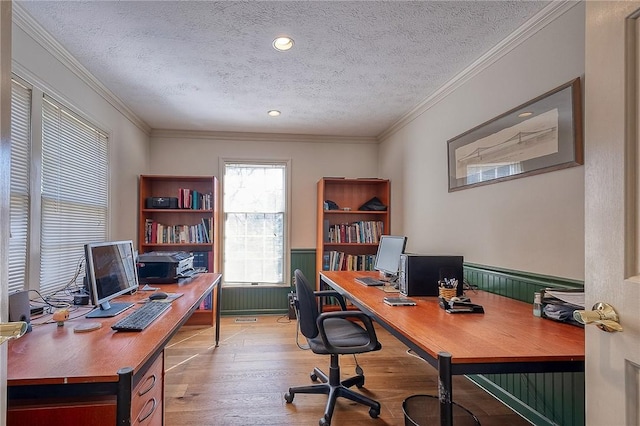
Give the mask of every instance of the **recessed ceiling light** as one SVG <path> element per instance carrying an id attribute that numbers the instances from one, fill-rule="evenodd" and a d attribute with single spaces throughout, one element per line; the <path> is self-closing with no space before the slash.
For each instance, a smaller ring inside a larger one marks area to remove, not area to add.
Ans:
<path id="1" fill-rule="evenodd" d="M 521 118 L 528 117 L 534 114 L 532 113 L 534 112 L 523 112 L 517 115 L 519 116 L 517 117 Z"/>
<path id="2" fill-rule="evenodd" d="M 282 114 L 281 113 L 281 112 L 277 110 L 269 110 L 267 114 L 272 117 L 276 117 Z"/>
<path id="3" fill-rule="evenodd" d="M 279 51 L 286 51 L 292 48 L 294 43 L 293 39 L 292 39 L 288 37 L 279 37 L 274 40 L 272 44 L 275 49 Z"/>

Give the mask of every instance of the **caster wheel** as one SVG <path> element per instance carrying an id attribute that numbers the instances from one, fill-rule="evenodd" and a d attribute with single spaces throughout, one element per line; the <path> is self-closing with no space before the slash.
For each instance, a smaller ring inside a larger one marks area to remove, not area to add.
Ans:
<path id="1" fill-rule="evenodd" d="M 294 394 L 287 392 L 286 394 L 285 392 L 284 398 L 287 403 L 291 403 L 292 402 L 294 398 Z"/>
<path id="2" fill-rule="evenodd" d="M 314 373 L 311 373 L 310 376 L 311 380 L 315 382 L 318 380 L 318 376 Z"/>
<path id="3" fill-rule="evenodd" d="M 328 420 L 324 417 L 322 417 L 319 421 L 319 426 L 330 426 L 330 421 Z"/>
<path id="4" fill-rule="evenodd" d="M 369 414 L 371 418 L 376 418 L 378 417 L 380 413 L 380 409 L 379 408 L 375 408 L 371 407 L 369 411 Z"/>
<path id="5" fill-rule="evenodd" d="M 361 378 L 362 379 L 357 382 L 356 381 L 356 386 L 358 389 L 362 389 L 360 388 L 364 387 L 365 381 L 364 376 L 360 376 Z"/>

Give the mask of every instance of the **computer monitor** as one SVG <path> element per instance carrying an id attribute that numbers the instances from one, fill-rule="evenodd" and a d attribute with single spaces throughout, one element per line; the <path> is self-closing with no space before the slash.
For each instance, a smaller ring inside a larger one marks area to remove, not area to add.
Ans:
<path id="1" fill-rule="evenodd" d="M 400 264 L 400 257 L 403 253 L 406 245 L 407 237 L 403 236 L 382 235 L 380 239 L 374 265 L 374 269 L 385 274 L 386 277 L 396 277 L 398 273 Z"/>
<path id="2" fill-rule="evenodd" d="M 133 242 L 129 241 L 122 241 L 91 243 L 85 245 L 85 266 L 87 283 L 92 301 L 96 308 L 87 315 L 87 318 L 112 317 L 133 306 L 133 303 L 111 303 L 111 300 L 121 295 L 135 291 L 138 287 L 138 276 L 137 276 Z"/>

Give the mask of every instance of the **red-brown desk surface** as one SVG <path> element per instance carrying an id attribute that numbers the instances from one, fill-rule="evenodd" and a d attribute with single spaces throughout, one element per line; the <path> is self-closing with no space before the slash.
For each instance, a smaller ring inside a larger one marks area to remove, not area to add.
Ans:
<path id="1" fill-rule="evenodd" d="M 111 318 L 95 318 L 89 319 L 82 317 L 67 322 L 60 328 L 57 324 L 33 325 L 33 331 L 16 340 L 9 342 L 7 378 L 8 386 L 110 382 L 117 382 L 119 378 L 117 373 L 120 368 L 131 367 L 135 372 L 162 350 L 171 337 L 198 306 L 205 296 L 212 291 L 214 285 L 219 285 L 221 274 L 205 273 L 181 284 L 159 285 L 161 291 L 173 293 L 183 293 L 183 296 L 171 302 L 172 306 L 142 332 L 115 332 L 110 326 L 132 312 L 137 306 L 132 307 L 123 313 Z M 103 327 L 94 331 L 79 333 L 74 332 L 74 326 L 91 322 L 100 322 Z M 151 292 L 138 291 L 135 295 L 116 298 L 115 302 L 136 301 L 146 298 Z M 71 317 L 78 315 L 86 311 L 71 312 Z"/>
<path id="2" fill-rule="evenodd" d="M 438 304 L 437 297 L 410 297 L 417 302 L 417 306 L 389 306 L 382 302 L 385 296 L 399 296 L 399 293 L 387 293 L 376 287 L 367 287 L 355 281 L 358 276 L 377 276 L 377 273 L 337 271 L 324 271 L 320 273 L 325 282 L 348 298 L 357 306 L 372 316 L 396 336 L 415 347 L 419 351 L 435 360 L 440 352 L 451 353 L 454 369 L 456 364 L 501 364 L 508 363 L 545 364 L 557 362 L 561 363 L 582 361 L 582 370 L 585 356 L 584 341 L 584 332 L 582 328 L 537 317 L 532 314 L 533 305 L 482 291 L 467 291 L 472 302 L 484 306 L 485 314 L 448 314 Z"/>

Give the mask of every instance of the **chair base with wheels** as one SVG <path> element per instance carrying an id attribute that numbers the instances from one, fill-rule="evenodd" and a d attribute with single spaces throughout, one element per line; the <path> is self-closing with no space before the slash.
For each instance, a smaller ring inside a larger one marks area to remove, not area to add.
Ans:
<path id="1" fill-rule="evenodd" d="M 372 418 L 377 418 L 380 413 L 380 404 L 376 401 L 351 389 L 354 385 L 358 388 L 363 387 L 365 379 L 363 375 L 356 375 L 340 382 L 340 370 L 337 354 L 331 354 L 331 364 L 328 377 L 324 372 L 317 368 L 309 375 L 313 381 L 320 380 L 322 383 L 305 386 L 291 387 L 285 395 L 285 399 L 287 403 L 291 403 L 296 393 L 313 394 L 325 394 L 329 396 L 326 406 L 324 415 L 319 422 L 319 426 L 326 426 L 330 425 L 331 420 L 335 406 L 338 397 L 343 397 L 353 401 L 370 407 L 369 414 Z"/>
<path id="2" fill-rule="evenodd" d="M 305 337 L 312 352 L 322 355 L 330 355 L 330 369 L 328 375 L 315 367 L 310 376 L 312 380 L 323 382 L 307 386 L 291 387 L 284 396 L 286 403 L 291 403 L 297 393 L 329 395 L 323 417 L 319 421 L 320 426 L 329 426 L 339 396 L 369 407 L 369 415 L 376 419 L 380 413 L 380 403 L 351 389 L 354 385 L 358 388 L 363 387 L 365 379 L 358 365 L 355 376 L 341 381 L 339 362 L 339 355 L 356 354 L 380 350 L 381 346 L 377 339 L 371 318 L 360 311 L 347 310 L 342 296 L 333 290 L 312 291 L 311 287 L 300 270 L 295 270 L 296 295 L 294 299 L 300 331 Z M 334 297 L 340 304 L 342 310 L 338 311 L 319 313 L 317 300 L 320 297 Z"/>

